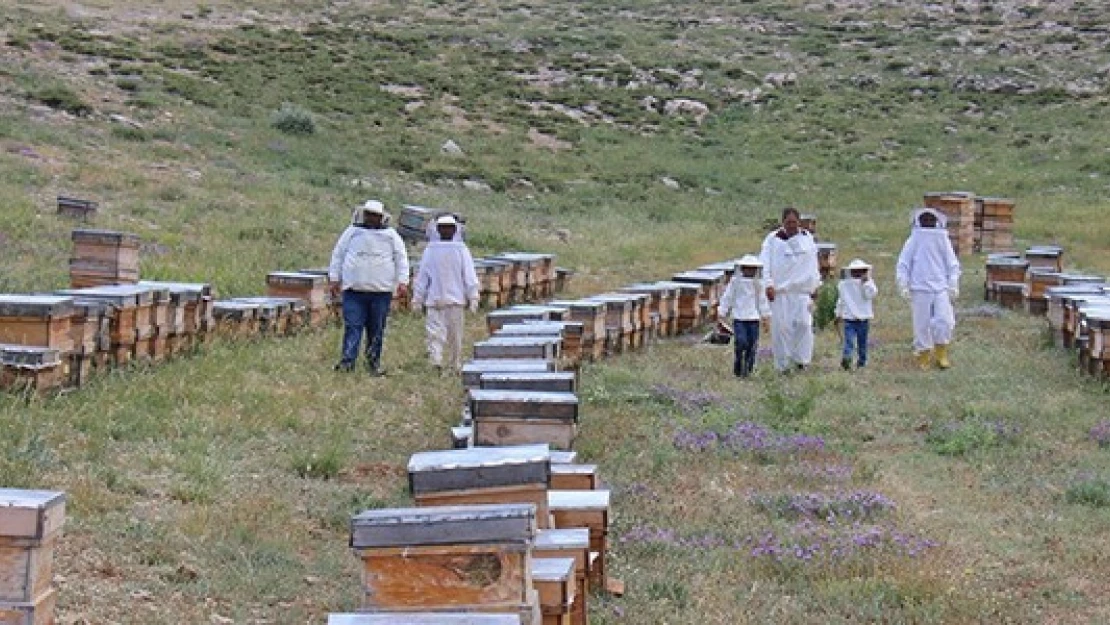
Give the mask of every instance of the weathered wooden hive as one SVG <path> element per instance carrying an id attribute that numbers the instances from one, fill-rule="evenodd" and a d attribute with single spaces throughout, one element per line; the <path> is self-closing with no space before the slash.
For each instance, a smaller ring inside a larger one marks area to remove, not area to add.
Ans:
<path id="1" fill-rule="evenodd" d="M 139 253 L 141 240 L 137 235 L 107 230 L 91 229 L 74 229 L 71 234 L 73 246 L 70 262 L 70 280 L 72 289 L 117 284 L 133 284 L 139 280 Z"/>
<path id="2" fill-rule="evenodd" d="M 473 423 L 475 444 L 480 446 L 515 445 L 542 443 L 556 449 L 571 449 L 576 435 L 579 412 L 579 402 L 576 394 L 564 392 L 514 390 L 489 390 L 477 389 L 468 391 L 469 412 Z"/>
<path id="3" fill-rule="evenodd" d="M 54 606 L 57 591 L 52 587 L 54 552 L 65 521 L 65 493 L 51 491 L 6 489 L 0 487 L 0 623 L 16 625 L 49 625 L 54 623 Z"/>

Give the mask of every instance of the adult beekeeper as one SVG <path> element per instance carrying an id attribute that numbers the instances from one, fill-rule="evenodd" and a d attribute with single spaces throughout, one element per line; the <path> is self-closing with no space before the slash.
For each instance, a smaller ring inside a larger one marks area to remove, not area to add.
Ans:
<path id="1" fill-rule="evenodd" d="M 452 215 L 443 215 L 436 219 L 437 240 L 431 241 L 424 250 L 413 286 L 412 306 L 417 310 L 424 308 L 426 315 L 425 323 L 427 352 L 430 360 L 437 369 L 455 371 L 461 370 L 465 309 L 476 312 L 479 304 L 479 285 L 472 256 L 467 245 L 456 237 L 459 225 Z"/>
<path id="2" fill-rule="evenodd" d="M 354 369 L 364 331 L 367 339 L 366 348 L 367 368 L 373 376 L 384 375 L 381 359 L 386 324 L 394 292 L 403 297 L 407 291 L 409 280 L 409 262 L 404 244 L 397 232 L 387 225 L 384 205 L 378 200 L 369 200 L 353 212 L 352 223 L 340 236 L 333 250 L 328 274 L 332 297 L 341 297 L 344 328 L 340 360 L 335 370 L 350 371 Z"/>
<path id="3" fill-rule="evenodd" d="M 913 212 L 911 232 L 899 256 L 896 268 L 896 280 L 901 295 L 911 303 L 913 330 L 913 348 L 917 364 L 924 370 L 931 368 L 935 354 L 936 364 L 943 369 L 950 368 L 949 349 L 955 326 L 953 303 L 959 294 L 960 265 L 948 235 L 945 215 L 927 207 Z"/>
<path id="4" fill-rule="evenodd" d="M 760 260 L 763 264 L 763 279 L 766 295 L 771 307 L 772 354 L 776 369 L 782 373 L 794 368 L 801 370 L 811 363 L 814 345 L 813 318 L 814 295 L 821 284 L 816 243 L 809 232 L 800 228 L 800 215 L 796 208 L 788 207 L 783 210 L 780 227 L 766 236 L 761 249 Z"/>

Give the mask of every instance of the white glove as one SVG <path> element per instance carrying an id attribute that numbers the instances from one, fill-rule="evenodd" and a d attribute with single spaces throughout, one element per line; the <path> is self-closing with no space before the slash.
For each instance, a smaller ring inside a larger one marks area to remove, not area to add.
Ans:
<path id="1" fill-rule="evenodd" d="M 479 304 L 478 300 L 470 300 L 468 304 L 468 308 L 471 313 L 477 313 L 479 308 Z"/>
<path id="2" fill-rule="evenodd" d="M 911 294 L 908 288 L 904 286 L 900 288 L 900 294 L 903 299 L 908 300 L 911 298 Z"/>
<path id="3" fill-rule="evenodd" d="M 955 301 L 959 296 L 959 290 L 958 286 L 949 287 L 948 292 L 951 300 Z"/>

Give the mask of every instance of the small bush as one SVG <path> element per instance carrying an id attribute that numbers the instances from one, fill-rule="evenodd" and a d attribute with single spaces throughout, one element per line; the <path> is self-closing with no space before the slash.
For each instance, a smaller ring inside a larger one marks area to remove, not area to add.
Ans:
<path id="1" fill-rule="evenodd" d="M 999 446 L 1015 442 L 1020 432 L 1017 426 L 999 421 L 990 422 L 977 420 L 962 422 L 950 422 L 930 432 L 925 439 L 928 446 L 937 454 L 948 456 L 962 456 L 976 450 Z"/>
<path id="2" fill-rule="evenodd" d="M 316 122 L 311 112 L 296 105 L 287 102 L 282 104 L 281 108 L 272 115 L 271 126 L 286 134 L 303 135 L 308 135 L 316 133 Z"/>
<path id="3" fill-rule="evenodd" d="M 814 324 L 818 330 L 823 330 L 829 326 L 835 318 L 835 309 L 838 296 L 836 283 L 830 281 L 825 283 L 819 288 L 814 313 Z"/>
<path id="4" fill-rule="evenodd" d="M 1071 485 L 1066 491 L 1065 498 L 1068 503 L 1085 505 L 1098 508 L 1110 507 L 1110 482 L 1102 478 L 1084 478 Z"/>
<path id="5" fill-rule="evenodd" d="M 331 479 L 338 476 L 346 460 L 346 453 L 335 447 L 316 452 L 300 452 L 294 455 L 292 462 L 293 469 L 301 478 Z"/>
<path id="6" fill-rule="evenodd" d="M 32 94 L 34 99 L 54 109 L 71 113 L 79 116 L 88 114 L 92 112 L 92 108 L 82 100 L 78 94 L 64 85 L 48 85 Z"/>

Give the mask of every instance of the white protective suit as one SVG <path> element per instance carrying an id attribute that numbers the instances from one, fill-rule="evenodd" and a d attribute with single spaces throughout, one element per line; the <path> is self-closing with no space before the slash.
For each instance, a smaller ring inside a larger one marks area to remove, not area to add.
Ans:
<path id="1" fill-rule="evenodd" d="M 344 230 L 334 247 L 328 272 L 330 282 L 341 282 L 341 289 L 368 292 L 393 292 L 399 284 L 408 284 L 410 271 L 407 253 L 403 241 L 394 229 L 388 227 L 377 229 L 351 225 Z"/>
<path id="2" fill-rule="evenodd" d="M 763 264 L 764 286 L 774 287 L 775 298 L 771 303 L 771 317 L 772 351 L 776 369 L 783 372 L 792 364 L 806 366 L 812 359 L 814 341 L 812 311 L 812 296 L 821 283 L 816 244 L 808 231 L 802 230 L 788 239 L 781 238 L 779 229 L 768 234 L 762 245 L 760 259 Z"/>
<path id="3" fill-rule="evenodd" d="M 913 348 L 916 353 L 932 350 L 935 345 L 947 345 L 951 341 L 955 325 L 955 317 L 952 302 L 958 294 L 959 280 L 961 269 L 946 228 L 946 217 L 937 211 L 927 208 L 914 211 L 911 234 L 904 245 L 897 262 L 896 279 L 900 292 L 905 296 L 907 292 L 911 303 L 914 335 Z M 918 225 L 920 215 L 927 211 L 937 216 L 937 225 L 933 228 L 925 228 Z"/>
<path id="4" fill-rule="evenodd" d="M 457 370 L 462 367 L 462 345 L 465 309 L 477 310 L 479 299 L 479 283 L 474 266 L 473 258 L 467 246 L 462 241 L 433 241 L 425 248 L 413 287 L 412 303 L 415 308 L 426 307 L 426 344 L 430 360 L 437 366 L 450 366 Z"/>
<path id="5" fill-rule="evenodd" d="M 757 277 L 753 278 L 745 278 L 738 268 L 729 283 L 719 305 L 719 316 L 730 320 L 757 321 L 771 317 L 770 303 L 767 299 L 763 280 Z"/>

